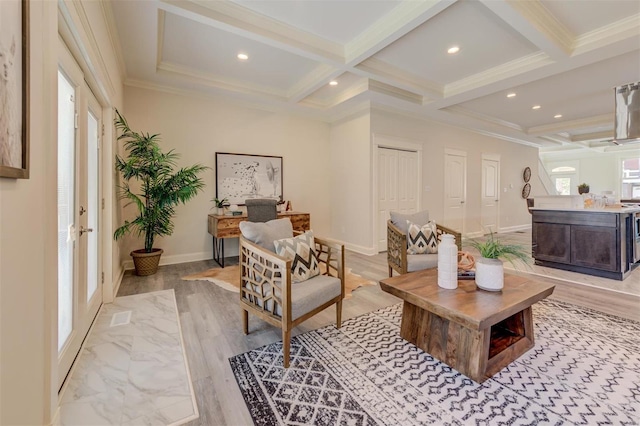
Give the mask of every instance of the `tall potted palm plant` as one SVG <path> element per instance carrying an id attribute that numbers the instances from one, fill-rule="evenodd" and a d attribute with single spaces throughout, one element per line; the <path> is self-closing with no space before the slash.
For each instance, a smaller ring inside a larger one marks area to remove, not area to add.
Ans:
<path id="1" fill-rule="evenodd" d="M 122 177 L 122 184 L 118 186 L 119 197 L 136 206 L 138 210 L 137 216 L 131 221 L 127 220 L 114 233 L 114 239 L 117 240 L 129 233 L 144 237 L 144 249 L 135 250 L 130 253 L 133 259 L 137 275 L 150 275 L 156 273 L 160 257 L 164 250 L 153 247 L 155 237 L 171 235 L 174 229 L 173 218 L 175 214 L 175 207 L 180 203 L 184 204 L 204 188 L 204 182 L 198 175 L 207 168 L 199 164 L 176 170 L 176 161 L 180 156 L 172 150 L 163 153 L 158 143 L 160 134 L 139 133 L 132 131 L 124 117 L 116 110 L 115 126 L 121 133 L 117 140 L 123 140 L 126 155 L 122 157 L 116 155 L 116 169 Z M 138 181 L 140 185 L 139 189 L 131 188 L 130 180 Z"/>

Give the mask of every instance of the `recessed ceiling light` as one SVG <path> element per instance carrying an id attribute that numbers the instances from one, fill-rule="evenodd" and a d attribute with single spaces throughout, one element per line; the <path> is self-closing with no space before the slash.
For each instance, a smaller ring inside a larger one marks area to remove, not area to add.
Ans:
<path id="1" fill-rule="evenodd" d="M 541 106 L 539 105 L 535 105 L 531 108 L 534 110 L 537 110 L 541 108 Z"/>
<path id="2" fill-rule="evenodd" d="M 450 54 L 454 54 L 459 52 L 460 48 L 458 46 L 454 46 L 450 48 L 449 48 L 447 52 Z"/>
<path id="3" fill-rule="evenodd" d="M 516 93 L 511 93 L 507 94 L 508 99 L 509 98 L 512 98 L 516 96 Z"/>
<path id="4" fill-rule="evenodd" d="M 239 60 L 243 60 L 243 61 L 248 59 L 248 55 L 244 53 L 239 53 L 237 56 L 237 57 Z"/>
<path id="5" fill-rule="evenodd" d="M 331 81 L 330 81 L 329 85 L 334 86 L 338 85 L 338 82 L 334 80 L 333 80 Z"/>
<path id="6" fill-rule="evenodd" d="M 559 119 L 557 118 L 562 118 L 562 114 L 557 114 L 553 116 L 555 117 L 553 118 Z"/>

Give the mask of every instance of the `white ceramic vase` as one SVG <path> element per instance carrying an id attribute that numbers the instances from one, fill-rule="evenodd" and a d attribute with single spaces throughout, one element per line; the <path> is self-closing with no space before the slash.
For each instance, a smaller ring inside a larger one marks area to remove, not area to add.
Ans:
<path id="1" fill-rule="evenodd" d="M 457 276 L 457 257 L 458 249 L 455 243 L 453 235 L 443 234 L 441 237 L 441 241 L 438 246 L 438 264 L 437 268 L 438 272 L 438 284 L 441 288 L 450 289 L 456 289 L 458 285 Z"/>
<path id="2" fill-rule="evenodd" d="M 476 260 L 475 269 L 476 267 L 475 278 L 476 285 L 481 289 L 489 291 L 501 291 L 504 285 L 504 271 L 503 262 L 499 259 L 491 259 L 489 258 L 481 257 Z"/>
<path id="3" fill-rule="evenodd" d="M 220 215 L 224 215 L 224 208 L 222 207 L 217 207 L 217 214 Z"/>

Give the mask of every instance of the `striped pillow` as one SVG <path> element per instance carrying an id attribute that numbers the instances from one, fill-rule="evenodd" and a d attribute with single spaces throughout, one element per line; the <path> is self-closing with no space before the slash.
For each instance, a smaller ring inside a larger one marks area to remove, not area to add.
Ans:
<path id="1" fill-rule="evenodd" d="M 430 221 L 422 226 L 417 225 L 407 220 L 408 231 L 407 234 L 408 245 L 407 254 L 433 254 L 437 253 L 438 240 L 437 239 L 437 229 L 435 221 Z"/>

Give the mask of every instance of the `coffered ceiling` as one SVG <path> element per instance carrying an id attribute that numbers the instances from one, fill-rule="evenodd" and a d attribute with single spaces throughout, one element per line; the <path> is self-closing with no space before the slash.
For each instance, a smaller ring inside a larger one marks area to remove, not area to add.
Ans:
<path id="1" fill-rule="evenodd" d="M 332 122 L 369 105 L 418 117 L 442 121 L 515 142 L 528 144 L 549 149 L 603 149 L 613 134 L 614 86 L 640 81 L 640 1 L 634 0 L 341 0 L 272 1 L 268 0 L 207 1 L 150 0 L 111 0 L 115 27 L 121 47 L 127 85 L 153 88 L 202 96 L 231 97 L 269 109 L 286 110 Z M 453 45 L 460 48 L 456 54 L 446 53 Z M 236 58 L 239 52 L 248 55 L 247 61 Z"/>

